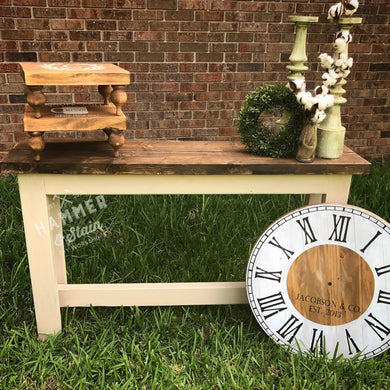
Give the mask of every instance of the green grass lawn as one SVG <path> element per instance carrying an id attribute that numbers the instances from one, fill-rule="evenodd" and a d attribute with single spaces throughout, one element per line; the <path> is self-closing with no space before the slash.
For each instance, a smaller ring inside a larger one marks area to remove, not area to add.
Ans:
<path id="1" fill-rule="evenodd" d="M 17 182 L 13 175 L 0 180 L 0 389 L 314 389 L 390 389 L 389 352 L 368 361 L 344 360 L 340 357 L 315 359 L 300 355 L 291 355 L 268 338 L 257 324 L 248 305 L 132 308 L 62 308 L 63 332 L 40 343 L 36 337 L 36 329 Z M 247 262 L 253 245 L 268 225 L 285 213 L 303 205 L 303 196 L 104 196 L 106 206 L 97 212 L 65 225 L 65 236 L 70 237 L 72 228 L 98 222 L 99 229 L 87 236 L 66 243 L 67 268 L 69 283 L 117 282 L 226 281 L 244 280 Z M 375 162 L 370 176 L 354 177 L 349 203 L 365 208 L 390 221 L 390 164 Z M 81 203 L 88 198 L 67 196 L 64 206 Z"/>

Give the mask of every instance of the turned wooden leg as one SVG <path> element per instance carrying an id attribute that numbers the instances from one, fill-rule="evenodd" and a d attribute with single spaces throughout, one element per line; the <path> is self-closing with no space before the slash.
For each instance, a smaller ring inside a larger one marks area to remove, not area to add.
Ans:
<path id="1" fill-rule="evenodd" d="M 44 132 L 28 132 L 30 138 L 28 143 L 34 154 L 34 160 L 36 161 L 40 161 L 40 153 L 44 150 L 45 146 L 45 143 L 43 137 Z"/>
<path id="2" fill-rule="evenodd" d="M 98 88 L 99 93 L 103 96 L 104 100 L 104 105 L 108 105 L 109 103 L 109 99 L 111 94 L 113 90 L 113 88 L 109 85 L 99 85 Z"/>
<path id="3" fill-rule="evenodd" d="M 109 144 L 113 147 L 114 151 L 114 155 L 115 157 L 119 157 L 119 149 L 124 143 L 124 138 L 123 131 L 118 129 L 112 128 L 105 128 L 104 131 L 108 136 L 108 140 Z"/>
<path id="4" fill-rule="evenodd" d="M 112 102 L 113 102 L 116 107 L 116 115 L 121 115 L 123 114 L 122 109 L 121 109 L 124 103 L 126 103 L 127 99 L 127 94 L 124 90 L 125 86 L 121 85 L 113 85 L 113 90 L 110 97 Z"/>
<path id="5" fill-rule="evenodd" d="M 41 110 L 45 103 L 46 99 L 43 93 L 42 92 L 43 86 L 26 86 L 25 91 L 25 92 L 27 99 L 28 104 L 32 107 L 35 112 L 35 118 L 38 118 L 37 119 L 41 117 Z"/>

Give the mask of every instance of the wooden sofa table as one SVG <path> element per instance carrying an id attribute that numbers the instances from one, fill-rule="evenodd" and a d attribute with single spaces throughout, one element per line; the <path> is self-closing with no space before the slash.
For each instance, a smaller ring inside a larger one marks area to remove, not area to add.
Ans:
<path id="1" fill-rule="evenodd" d="M 1 164 L 3 173 L 18 173 L 21 201 L 37 324 L 39 337 L 42 339 L 61 330 L 61 307 L 72 306 L 121 306 L 233 304 L 248 303 L 244 282 L 92 284 L 67 284 L 64 245 L 54 243 L 55 235 L 50 228 L 50 219 L 60 214 L 60 201 L 58 195 L 65 194 L 196 194 L 308 194 L 308 203 L 347 203 L 352 174 L 369 174 L 370 164 L 346 147 L 342 158 L 335 160 L 316 159 L 312 164 L 303 164 L 291 159 L 276 159 L 259 157 L 246 153 L 242 144 L 225 142 L 179 141 L 129 141 L 125 142 L 120 157 L 113 158 L 106 152 L 110 147 L 104 142 L 89 142 L 49 143 L 43 152 L 41 162 L 35 162 L 27 144 L 17 144 Z"/>

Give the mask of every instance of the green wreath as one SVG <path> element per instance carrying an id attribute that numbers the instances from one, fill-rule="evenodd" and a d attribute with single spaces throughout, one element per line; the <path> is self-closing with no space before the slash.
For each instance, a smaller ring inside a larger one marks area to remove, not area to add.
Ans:
<path id="1" fill-rule="evenodd" d="M 270 157 L 294 157 L 298 148 L 300 135 L 304 126 L 305 119 L 302 107 L 297 101 L 295 94 L 287 87 L 282 84 L 276 85 L 267 85 L 261 88 L 258 88 L 246 96 L 246 101 L 242 107 L 238 115 L 238 130 L 243 143 L 251 153 L 258 155 Z M 284 126 L 277 131 L 269 128 L 265 126 L 260 115 L 265 111 L 275 114 L 276 109 L 289 113 L 289 118 Z"/>

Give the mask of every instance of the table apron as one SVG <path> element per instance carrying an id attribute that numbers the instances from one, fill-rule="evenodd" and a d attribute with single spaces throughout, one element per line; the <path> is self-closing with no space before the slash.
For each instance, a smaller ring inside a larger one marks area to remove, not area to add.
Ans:
<path id="1" fill-rule="evenodd" d="M 27 175 L 32 182 L 36 179 L 44 183 L 45 193 L 49 195 L 67 194 L 71 195 L 88 194 L 92 195 L 97 194 L 111 195 L 122 194 L 246 194 L 327 194 L 326 202 L 346 203 L 352 175 L 73 175 L 51 174 L 24 174 L 19 176 L 19 180 Z"/>

